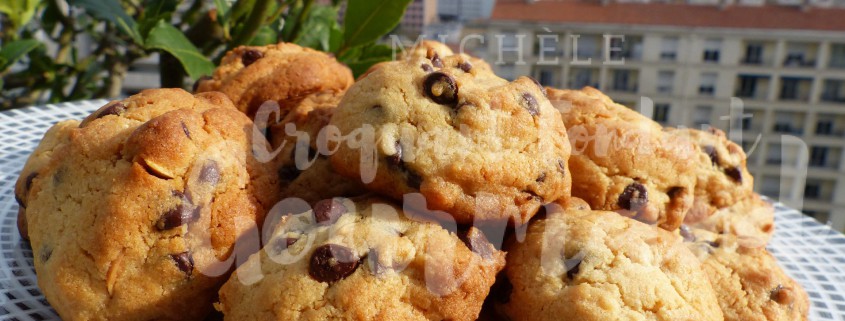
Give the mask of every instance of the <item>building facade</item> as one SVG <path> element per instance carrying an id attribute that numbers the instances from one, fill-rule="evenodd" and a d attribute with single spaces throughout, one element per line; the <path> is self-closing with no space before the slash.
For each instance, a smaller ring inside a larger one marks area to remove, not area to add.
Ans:
<path id="1" fill-rule="evenodd" d="M 477 19 L 490 18 L 495 0 L 438 0 L 438 14 L 441 20 L 468 21 Z"/>
<path id="2" fill-rule="evenodd" d="M 845 230 L 845 68 L 845 18 L 845 10 L 837 8 L 806 8 L 763 5 L 752 7 L 652 3 L 646 4 L 561 1 L 499 1 L 490 20 L 473 24 L 463 31 L 467 51 L 489 61 L 500 76 L 511 78 L 521 75 L 531 75 L 545 85 L 566 88 L 597 87 L 625 106 L 636 108 L 664 125 L 692 127 L 713 126 L 729 132 L 732 139 L 742 145 L 748 155 L 748 166 L 755 178 L 755 188 L 758 192 L 796 207 L 839 230 Z"/>

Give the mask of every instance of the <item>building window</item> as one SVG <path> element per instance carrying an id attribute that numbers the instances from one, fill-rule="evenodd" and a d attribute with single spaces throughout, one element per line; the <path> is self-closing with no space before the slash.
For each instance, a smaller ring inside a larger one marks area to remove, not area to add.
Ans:
<path id="1" fill-rule="evenodd" d="M 669 120 L 670 105 L 665 103 L 657 103 L 659 104 L 655 104 L 654 109 L 653 119 L 656 121 L 660 123 L 665 123 Z"/>
<path id="2" fill-rule="evenodd" d="M 597 82 L 597 77 L 593 77 L 595 73 L 593 69 L 579 68 L 573 68 L 571 71 L 571 83 L 569 87 L 579 89 L 588 86 L 599 88 L 599 84 Z"/>
<path id="3" fill-rule="evenodd" d="M 745 117 L 741 119 L 741 129 L 744 130 L 750 130 L 752 127 L 752 118 L 750 117 Z"/>
<path id="4" fill-rule="evenodd" d="M 613 72 L 612 89 L 618 91 L 632 91 L 632 86 L 630 85 L 631 81 L 631 71 L 627 70 L 617 70 Z"/>
<path id="5" fill-rule="evenodd" d="M 740 97 L 750 98 L 755 96 L 757 84 L 758 77 L 754 76 L 739 76 L 739 81 L 740 85 L 736 95 Z"/>
<path id="6" fill-rule="evenodd" d="M 758 43 L 751 43 L 746 46 L 746 50 L 745 54 L 744 63 L 749 64 L 762 64 L 763 52 L 763 45 Z"/>
<path id="7" fill-rule="evenodd" d="M 845 80 L 839 80 L 827 79 L 824 83 L 821 98 L 822 101 L 835 102 L 845 102 L 845 95 L 843 95 L 843 88 L 845 88 Z"/>
<path id="8" fill-rule="evenodd" d="M 821 119 L 817 122 L 816 131 L 816 135 L 831 135 L 833 131 L 833 121 L 829 119 Z"/>
<path id="9" fill-rule="evenodd" d="M 768 148 L 766 160 L 766 163 L 772 165 L 779 165 L 782 161 L 782 144 L 771 144 Z"/>
<path id="10" fill-rule="evenodd" d="M 713 107 L 711 106 L 697 106 L 694 111 L 693 118 L 694 125 L 698 128 L 701 128 L 702 125 L 706 125 L 710 123 L 711 115 L 712 117 Z"/>
<path id="11" fill-rule="evenodd" d="M 660 59 L 663 60 L 672 61 L 676 60 L 677 56 L 678 47 L 679 41 L 677 37 L 665 37 L 662 39 L 661 48 Z"/>
<path id="12" fill-rule="evenodd" d="M 721 40 L 717 39 L 707 39 L 704 43 L 703 62 L 714 62 L 718 64 L 720 57 Z"/>
<path id="13" fill-rule="evenodd" d="M 674 81 L 674 75 L 675 75 L 674 71 L 658 71 L 657 88 L 657 92 L 663 94 L 671 94 L 672 92 Z"/>
<path id="14" fill-rule="evenodd" d="M 845 68 L 845 44 L 833 44 L 830 49 L 829 66 L 832 68 Z"/>
<path id="15" fill-rule="evenodd" d="M 815 146 L 811 148 L 810 162 L 810 166 L 821 167 L 826 167 L 827 161 L 828 147 Z"/>
<path id="16" fill-rule="evenodd" d="M 544 86 L 555 86 L 554 79 L 554 72 L 551 70 L 545 69 L 541 69 L 539 72 L 539 82 Z"/>
<path id="17" fill-rule="evenodd" d="M 499 71 L 498 75 L 503 78 L 507 80 L 512 81 L 515 77 L 515 66 L 512 64 L 503 64 L 498 66 L 499 70 Z"/>
<path id="18" fill-rule="evenodd" d="M 699 95 L 706 95 L 710 96 L 714 95 L 718 76 L 716 73 L 708 72 L 700 74 Z"/>
<path id="19" fill-rule="evenodd" d="M 798 98 L 799 79 L 795 78 L 782 78 L 782 82 L 780 95 L 780 99 L 789 99 L 793 100 Z"/>
<path id="20" fill-rule="evenodd" d="M 820 194 L 821 188 L 820 184 L 817 182 L 812 182 L 808 181 L 805 186 L 804 193 L 804 197 L 808 199 L 816 199 L 820 198 Z"/>

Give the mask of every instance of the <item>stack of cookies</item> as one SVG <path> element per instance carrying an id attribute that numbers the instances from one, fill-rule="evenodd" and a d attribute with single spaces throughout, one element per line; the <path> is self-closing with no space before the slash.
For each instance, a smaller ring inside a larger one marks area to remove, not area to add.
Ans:
<path id="1" fill-rule="evenodd" d="M 668 129 L 613 101 L 596 89 L 567 90 L 548 88 L 525 76 L 510 82 L 495 75 L 487 63 L 426 40 L 393 61 L 375 65 L 356 81 L 346 67 L 327 54 L 290 44 L 237 48 L 228 53 L 212 76 L 199 80 L 193 94 L 177 89 L 154 89 L 105 105 L 84 120 L 60 122 L 49 130 L 23 169 L 14 193 L 20 205 L 18 224 L 22 236 L 31 242 L 39 285 L 48 301 L 64 319 L 75 320 L 646 320 L 806 320 L 810 302 L 801 287 L 782 272 L 765 247 L 773 231 L 773 207 L 753 192 L 753 179 L 745 167 L 745 153 L 719 130 Z"/>

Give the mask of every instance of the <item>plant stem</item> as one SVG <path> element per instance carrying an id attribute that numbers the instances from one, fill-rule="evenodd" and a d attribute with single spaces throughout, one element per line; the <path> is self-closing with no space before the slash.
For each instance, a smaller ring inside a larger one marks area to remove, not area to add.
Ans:
<path id="1" fill-rule="evenodd" d="M 300 11 L 290 35 L 289 41 L 296 41 L 303 26 L 305 22 L 304 20 L 307 18 L 311 10 L 314 0 L 305 0 L 304 8 Z"/>
<path id="2" fill-rule="evenodd" d="M 237 46 L 247 44 L 254 37 L 257 32 L 264 24 L 269 6 L 272 0 L 257 0 L 250 13 L 242 30 L 238 33 L 228 47 L 233 48 Z"/>

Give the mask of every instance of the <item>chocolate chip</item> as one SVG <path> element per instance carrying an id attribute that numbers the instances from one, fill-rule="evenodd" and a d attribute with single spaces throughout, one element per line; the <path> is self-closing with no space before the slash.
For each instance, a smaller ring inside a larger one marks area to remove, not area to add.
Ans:
<path id="1" fill-rule="evenodd" d="M 468 248 L 474 253 L 478 254 L 483 259 L 488 260 L 492 258 L 495 250 L 494 246 L 490 243 L 482 231 L 475 227 L 471 227 L 466 231 L 459 234 L 459 237 Z"/>
<path id="2" fill-rule="evenodd" d="M 188 251 L 176 254 L 170 254 L 169 256 L 174 262 L 179 269 L 181 271 L 190 277 L 192 274 L 194 266 L 194 262 L 191 253 Z"/>
<path id="3" fill-rule="evenodd" d="M 333 224 L 339 217 L 348 212 L 348 210 L 341 200 L 337 198 L 333 198 L 331 199 L 325 199 L 317 202 L 314 207 L 313 211 L 317 223 L 325 225 Z"/>
<path id="4" fill-rule="evenodd" d="M 436 103 L 444 105 L 456 105 L 458 98 L 458 87 L 453 77 L 447 74 L 440 72 L 430 73 L 424 81 L 424 93 Z"/>
<path id="5" fill-rule="evenodd" d="M 264 56 L 262 52 L 252 49 L 251 49 L 244 52 L 241 57 L 242 62 L 245 67 L 250 65 L 252 64 L 259 59 L 263 58 Z"/>
<path id="6" fill-rule="evenodd" d="M 509 302 L 514 287 L 504 272 L 502 272 L 497 275 L 496 280 L 490 291 L 494 299 L 498 302 L 504 304 Z"/>
<path id="7" fill-rule="evenodd" d="M 539 105 L 536 99 L 532 94 L 528 93 L 523 93 L 521 101 L 521 105 L 533 116 L 539 115 Z"/>
<path id="8" fill-rule="evenodd" d="M 472 64 L 466 61 L 465 61 L 458 64 L 458 67 L 465 72 L 470 72 L 472 68 Z"/>
<path id="9" fill-rule="evenodd" d="M 558 171 L 563 174 L 565 175 L 566 169 L 566 165 L 564 161 L 559 159 L 557 162 L 558 167 Z"/>
<path id="10" fill-rule="evenodd" d="M 43 246 L 40 253 L 39 257 L 42 262 L 45 262 L 51 258 L 53 250 L 52 248 L 47 246 Z"/>
<path id="11" fill-rule="evenodd" d="M 789 304 L 791 300 L 790 301 L 789 289 L 780 284 L 770 291 L 770 299 L 780 304 Z"/>
<path id="12" fill-rule="evenodd" d="M 541 173 L 535 181 L 538 183 L 541 183 L 545 181 L 546 179 L 546 173 Z"/>
<path id="13" fill-rule="evenodd" d="M 719 162 L 719 157 L 715 147 L 710 145 L 702 146 L 702 150 L 707 154 L 711 161 L 712 165 L 717 166 L 718 166 Z"/>
<path id="14" fill-rule="evenodd" d="M 184 134 L 185 134 L 187 138 L 192 139 L 190 132 L 187 126 L 184 122 L 181 122 L 181 126 Z"/>
<path id="15" fill-rule="evenodd" d="M 724 173 L 733 180 L 737 183 L 741 184 L 743 179 L 742 175 L 742 171 L 740 167 L 738 166 L 734 166 L 736 167 L 728 168 L 724 169 Z"/>
<path id="16" fill-rule="evenodd" d="M 189 197 L 177 191 L 174 191 L 174 196 L 180 198 L 180 203 L 176 207 L 165 212 L 159 219 L 156 224 L 157 228 L 162 231 L 167 230 L 193 222 L 199 219 L 201 207 L 193 205 Z"/>
<path id="17" fill-rule="evenodd" d="M 320 282 L 332 283 L 345 278 L 352 274 L 359 267 L 359 259 L 350 248 L 334 244 L 326 244 L 317 248 L 312 254 L 309 265 L 309 275 L 314 279 Z"/>
<path id="18" fill-rule="evenodd" d="M 719 248 L 721 245 L 722 244 L 718 241 L 708 241 L 706 242 L 710 247 L 715 248 Z"/>
<path id="19" fill-rule="evenodd" d="M 637 211 L 644 207 L 648 202 L 648 196 L 646 188 L 641 184 L 636 182 L 627 186 L 624 190 L 620 195 L 618 199 L 617 205 L 624 209 L 628 210 Z"/>
<path id="20" fill-rule="evenodd" d="M 212 77 L 207 75 L 204 75 L 197 79 L 192 88 L 193 92 L 196 92 L 202 82 L 207 81 L 212 79 Z"/>
<path id="21" fill-rule="evenodd" d="M 427 64 L 421 64 L 421 67 L 423 71 L 428 72 L 432 72 L 433 70 L 432 66 L 431 66 Z"/>
<path id="22" fill-rule="evenodd" d="M 564 265 L 567 270 L 566 275 L 569 280 L 573 280 L 576 275 L 580 272 L 580 266 L 583 260 L 583 255 L 577 255 L 572 258 L 564 260 Z"/>
<path id="23" fill-rule="evenodd" d="M 273 245 L 273 249 L 276 253 L 280 253 L 285 250 L 289 248 L 299 240 L 298 238 L 293 238 L 288 237 L 284 238 L 278 238 L 274 240 Z"/>
<path id="24" fill-rule="evenodd" d="M 402 162 L 403 147 L 399 141 L 398 140 L 395 144 L 396 153 L 392 155 L 388 155 L 386 158 L 389 164 L 394 165 L 400 165 Z"/>
<path id="25" fill-rule="evenodd" d="M 432 63 L 434 67 L 441 68 L 443 67 L 442 61 L 438 54 L 435 52 L 431 58 Z"/>
<path id="26" fill-rule="evenodd" d="M 219 168 L 217 162 L 213 160 L 209 160 L 201 169 L 199 175 L 199 180 L 201 183 L 208 184 L 212 186 L 216 186 L 219 182 L 220 178 Z"/>
<path id="27" fill-rule="evenodd" d="M 680 234 L 686 242 L 693 242 L 697 239 L 696 238 L 689 226 L 685 225 L 681 225 L 679 229 Z"/>
<path id="28" fill-rule="evenodd" d="M 99 112 L 96 118 L 100 118 L 104 117 L 108 115 L 113 115 L 120 116 L 126 110 L 126 106 L 121 102 L 115 102 L 110 105 Z"/>
<path id="29" fill-rule="evenodd" d="M 292 166 L 285 166 L 280 168 L 278 172 L 279 178 L 283 181 L 291 182 L 292 181 L 296 179 L 301 173 L 294 165 L 290 165 Z"/>

